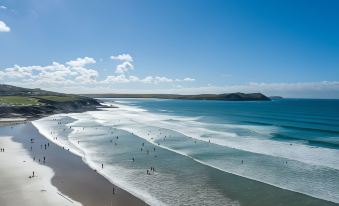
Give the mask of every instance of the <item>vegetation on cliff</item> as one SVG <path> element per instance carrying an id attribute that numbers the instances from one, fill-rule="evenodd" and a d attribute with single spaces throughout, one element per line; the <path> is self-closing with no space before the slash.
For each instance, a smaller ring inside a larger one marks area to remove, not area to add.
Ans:
<path id="1" fill-rule="evenodd" d="M 0 85 L 0 118 L 16 117 L 35 118 L 51 114 L 59 113 L 78 112 L 95 109 L 97 106 L 101 106 L 97 100 L 87 97 L 77 95 L 52 92 L 47 91 L 39 89 L 30 89 L 24 88 L 8 85 Z"/>

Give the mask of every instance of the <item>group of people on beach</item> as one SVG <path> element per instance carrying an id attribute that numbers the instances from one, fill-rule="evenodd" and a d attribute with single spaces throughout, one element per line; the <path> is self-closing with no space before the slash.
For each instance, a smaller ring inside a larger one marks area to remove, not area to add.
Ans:
<path id="1" fill-rule="evenodd" d="M 29 176 L 29 178 L 34 178 L 35 177 L 35 173 L 36 172 L 32 171 L 32 176 Z"/>
<path id="2" fill-rule="evenodd" d="M 46 160 L 46 156 L 42 156 L 41 158 L 36 158 L 35 154 L 33 157 L 33 161 L 36 161 L 34 160 L 38 159 L 38 162 L 41 163 L 45 164 Z M 48 149 L 50 147 L 50 143 L 48 141 L 47 143 L 41 144 L 40 145 L 40 150 L 44 150 L 43 151 Z M 30 141 L 31 145 L 35 144 L 35 140 L 34 138 L 30 138 Z M 36 172 L 32 171 L 32 175 L 28 177 L 31 178 L 32 178 L 36 177 L 35 173 Z M 33 151 L 33 146 L 30 146 L 30 150 Z"/>
<path id="3" fill-rule="evenodd" d="M 150 167 L 150 171 L 148 168 L 146 174 L 149 175 L 151 175 L 155 173 L 155 168 L 154 167 Z"/>

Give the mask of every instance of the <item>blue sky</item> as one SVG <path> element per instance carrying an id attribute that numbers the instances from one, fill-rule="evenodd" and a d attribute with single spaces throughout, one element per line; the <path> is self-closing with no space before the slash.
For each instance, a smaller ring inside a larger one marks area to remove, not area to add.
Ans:
<path id="1" fill-rule="evenodd" d="M 147 92 L 184 93 L 262 92 L 268 95 L 282 95 L 288 97 L 304 97 L 339 98 L 339 2 L 334 0 L 330 1 L 262 1 L 230 0 L 224 1 L 190 0 L 128 0 L 114 1 L 103 0 L 99 1 L 69 0 L 0 0 L 0 82 L 29 87 L 39 87 L 56 91 L 82 93 L 97 92 L 117 92 L 140 93 Z"/>

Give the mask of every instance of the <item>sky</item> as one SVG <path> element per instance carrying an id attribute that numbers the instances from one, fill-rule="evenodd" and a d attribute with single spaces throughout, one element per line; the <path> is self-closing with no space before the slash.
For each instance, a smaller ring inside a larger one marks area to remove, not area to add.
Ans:
<path id="1" fill-rule="evenodd" d="M 185 94 L 247 92 L 261 92 L 267 95 L 278 95 L 286 97 L 317 98 L 339 98 L 339 1 L 333 0 L 287 0 L 283 1 L 267 0 L 99 0 L 0 0 L 0 83 L 70 93 L 168 93 Z"/>

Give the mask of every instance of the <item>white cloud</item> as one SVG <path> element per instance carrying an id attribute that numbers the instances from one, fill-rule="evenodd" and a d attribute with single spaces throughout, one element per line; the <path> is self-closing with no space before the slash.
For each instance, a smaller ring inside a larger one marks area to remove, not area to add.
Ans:
<path id="1" fill-rule="evenodd" d="M 23 67 L 18 65 L 8 68 L 0 70 L 0 77 L 1 83 L 11 84 L 33 88 L 38 87 L 55 91 L 63 92 L 82 93 L 98 93 L 109 92 L 132 93 L 165 93 L 188 94 L 215 93 L 220 93 L 243 92 L 247 93 L 254 92 L 260 92 L 266 95 L 279 95 L 284 97 L 325 98 L 339 98 L 339 81 L 306 82 L 294 83 L 261 83 L 255 82 L 244 84 L 229 85 L 219 86 L 211 85 L 199 87 L 186 87 L 182 85 L 176 85 L 178 79 L 173 79 L 163 76 L 148 76 L 141 78 L 136 76 L 123 74 L 105 76 L 102 81 L 98 79 L 99 73 L 95 70 L 82 67 L 74 67 L 67 64 L 61 64 L 54 61 L 51 65 L 43 66 L 29 66 Z M 137 87 L 133 86 L 126 86 L 130 83 L 139 84 Z M 163 84 L 156 87 L 153 85 L 163 83 Z M 183 82 L 186 78 L 179 80 Z"/>
<path id="2" fill-rule="evenodd" d="M 43 66 L 24 66 L 14 65 L 13 67 L 7 68 L 0 72 L 0 77 L 8 82 L 9 81 L 14 81 L 34 84 L 37 85 L 50 85 L 54 84 L 61 85 L 76 84 L 80 84 L 95 83 L 97 78 L 99 75 L 96 70 L 90 69 L 83 67 L 87 64 L 96 62 L 93 58 L 84 57 L 86 58 L 79 58 L 75 60 L 67 62 L 66 64 L 61 64 L 57 62 L 53 62 L 51 65 Z"/>
<path id="3" fill-rule="evenodd" d="M 127 76 L 124 74 L 119 74 L 121 75 L 111 76 L 107 76 L 107 78 L 100 83 L 114 83 L 112 84 L 121 83 L 129 83 L 133 82 L 149 84 L 168 83 L 173 82 L 173 79 L 162 76 L 148 76 L 144 78 L 140 78 L 136 76 Z"/>
<path id="4" fill-rule="evenodd" d="M 88 64 L 93 64 L 97 62 L 92 58 L 88 57 L 83 57 L 85 58 L 78 58 L 75 60 L 73 60 L 65 63 L 67 64 L 74 67 L 82 67 Z"/>
<path id="5" fill-rule="evenodd" d="M 80 81 L 82 83 L 94 83 L 96 82 L 96 78 L 100 75 L 99 74 L 96 70 L 84 68 L 82 67 L 73 67 L 75 68 L 71 68 L 79 75 L 75 78 L 75 81 Z"/>
<path id="6" fill-rule="evenodd" d="M 152 76 L 149 76 L 145 77 L 145 78 L 141 80 L 141 82 L 146 83 L 151 83 L 155 80 L 154 79 Z"/>
<path id="7" fill-rule="evenodd" d="M 173 79 L 162 76 L 148 76 L 140 80 L 140 82 L 150 84 L 166 83 L 170 83 L 174 81 Z"/>
<path id="8" fill-rule="evenodd" d="M 176 82 L 192 82 L 196 80 L 193 78 L 187 77 L 183 79 L 175 79 Z"/>
<path id="9" fill-rule="evenodd" d="M 169 78 L 162 76 L 163 77 L 157 76 L 154 78 L 154 82 L 157 83 L 165 82 L 170 83 L 168 82 L 173 82 L 173 80 Z"/>
<path id="10" fill-rule="evenodd" d="M 10 27 L 9 27 L 4 23 L 6 22 L 0 21 L 0 32 L 10 32 Z"/>
<path id="11" fill-rule="evenodd" d="M 57 89 L 72 87 L 74 88 L 77 85 L 86 85 L 89 87 L 98 87 L 101 85 L 131 83 L 137 83 L 146 85 L 150 84 L 171 83 L 177 81 L 178 79 L 174 80 L 165 76 L 147 76 L 143 78 L 136 76 L 125 74 L 134 68 L 132 64 L 126 61 L 118 65 L 116 71 L 117 75 L 108 75 L 100 80 L 98 71 L 94 69 L 86 68 L 87 65 L 96 63 L 95 59 L 88 57 L 84 57 L 83 58 L 79 58 L 67 62 L 63 64 L 56 62 L 52 62 L 52 64 L 44 66 L 23 66 L 15 65 L 11 67 L 0 70 L 0 78 L 3 83 L 16 83 L 21 82 L 21 86 L 38 87 L 42 87 L 61 86 Z M 179 81 L 192 81 L 192 78 L 186 78 Z"/>
<path id="12" fill-rule="evenodd" d="M 1 4 L 0 9 L 6 10 L 8 8 L 6 6 L 2 5 Z"/>
<path id="13" fill-rule="evenodd" d="M 194 78 L 186 77 L 188 78 L 184 78 L 183 81 L 186 81 L 191 82 L 196 80 Z"/>
<path id="14" fill-rule="evenodd" d="M 117 65 L 115 73 L 122 74 L 129 71 L 129 70 L 133 70 L 134 68 L 133 64 L 131 64 L 131 63 L 127 61 L 122 63 L 118 65 Z"/>
<path id="15" fill-rule="evenodd" d="M 84 57 L 69 61 L 65 63 L 52 62 L 50 65 L 42 66 L 25 66 L 15 65 L 8 68 L 0 69 L 0 77 L 1 83 L 18 85 L 32 88 L 37 87 L 63 92 L 89 93 L 85 91 L 98 92 L 122 92 L 145 93 L 175 93 L 188 94 L 211 93 L 251 92 L 260 92 L 269 95 L 280 95 L 286 97 L 307 97 L 330 98 L 339 98 L 339 81 L 306 82 L 288 83 L 262 83 L 254 82 L 243 84 L 216 86 L 209 84 L 208 86 L 196 87 L 188 87 L 176 83 L 191 82 L 196 80 L 194 78 L 188 77 L 182 79 L 176 78 L 175 79 L 164 76 L 154 76 L 150 75 L 145 77 L 140 77 L 126 74 L 126 72 L 131 70 L 135 67 L 128 61 L 122 62 L 119 67 L 117 75 L 112 75 L 104 76 L 99 79 L 99 72 L 94 69 L 86 68 L 87 65 L 96 63 L 95 59 L 88 57 Z M 129 83 L 139 84 L 138 87 L 133 87 L 127 86 L 118 90 L 119 85 L 126 85 Z M 156 88 L 153 84 L 159 84 Z"/>
<path id="16" fill-rule="evenodd" d="M 107 76 L 107 78 L 100 83 L 114 83 L 112 84 L 119 83 L 127 83 L 134 82 L 138 82 L 141 80 L 138 77 L 134 76 L 126 76 L 123 74 L 115 76 Z"/>
<path id="17" fill-rule="evenodd" d="M 134 65 L 130 62 L 133 62 L 133 59 L 131 55 L 129 54 L 120 54 L 116 56 L 111 56 L 110 58 L 114 60 L 124 61 L 122 63 L 117 65 L 116 68 L 115 73 L 122 74 L 129 71 L 134 69 Z"/>
<path id="18" fill-rule="evenodd" d="M 110 58 L 114 60 L 118 60 L 122 61 L 133 62 L 133 59 L 131 55 L 129 54 L 120 54 L 116 56 L 111 56 Z"/>

